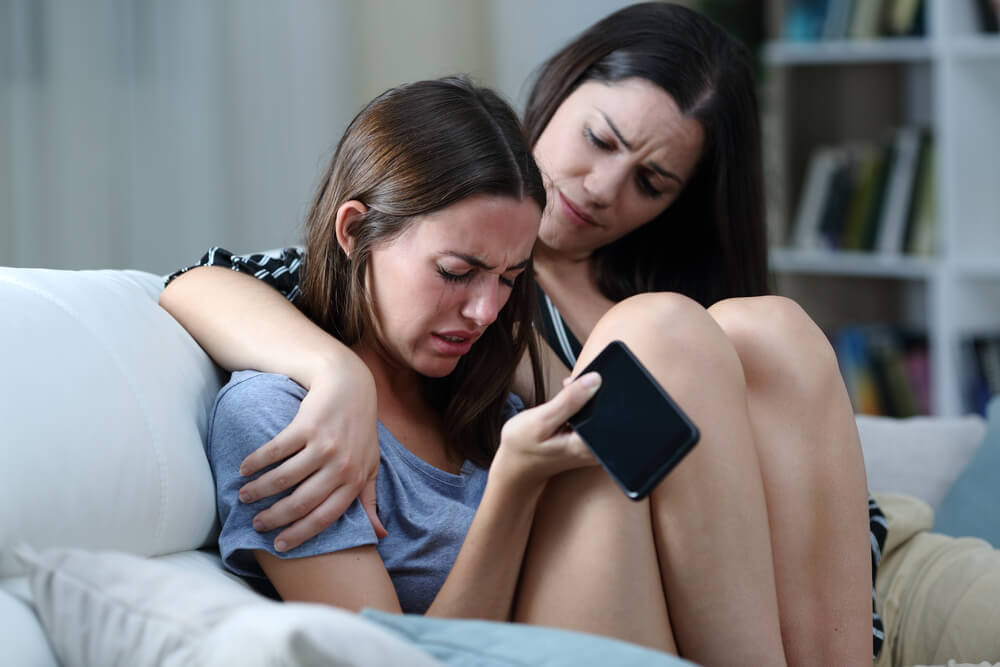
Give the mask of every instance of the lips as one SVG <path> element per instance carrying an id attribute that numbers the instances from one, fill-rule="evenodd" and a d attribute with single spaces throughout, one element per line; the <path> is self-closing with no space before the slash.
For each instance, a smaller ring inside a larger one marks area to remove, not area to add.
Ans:
<path id="1" fill-rule="evenodd" d="M 432 339 L 438 351 L 449 356 L 461 356 L 467 353 L 475 342 L 480 336 L 482 332 L 474 332 L 458 330 L 454 331 L 433 332 Z"/>
<path id="2" fill-rule="evenodd" d="M 601 227 L 598 223 L 571 200 L 560 191 L 558 194 L 561 207 L 565 216 L 572 222 L 579 226 L 588 227 Z"/>

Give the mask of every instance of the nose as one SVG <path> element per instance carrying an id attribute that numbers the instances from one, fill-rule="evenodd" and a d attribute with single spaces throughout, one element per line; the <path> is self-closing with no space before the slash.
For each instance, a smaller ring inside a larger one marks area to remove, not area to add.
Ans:
<path id="1" fill-rule="evenodd" d="M 507 296 L 506 291 L 494 275 L 485 274 L 479 284 L 470 288 L 469 298 L 465 301 L 461 314 L 475 323 L 478 328 L 485 328 L 495 321 L 500 310 L 506 302 Z"/>
<path id="2" fill-rule="evenodd" d="M 611 205 L 615 200 L 625 178 L 625 168 L 609 159 L 599 159 L 592 164 L 590 169 L 584 178 L 583 183 L 584 189 L 591 200 L 592 205 L 605 207 Z"/>

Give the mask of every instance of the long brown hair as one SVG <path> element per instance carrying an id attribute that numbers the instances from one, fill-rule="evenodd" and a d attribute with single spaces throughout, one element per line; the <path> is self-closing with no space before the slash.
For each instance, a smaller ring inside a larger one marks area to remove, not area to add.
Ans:
<path id="1" fill-rule="evenodd" d="M 414 223 L 414 218 L 440 210 L 475 194 L 533 199 L 543 211 L 546 201 L 544 185 L 515 112 L 498 95 L 459 76 L 402 85 L 385 92 L 363 108 L 347 128 L 322 179 L 306 222 L 306 250 L 299 306 L 308 317 L 349 346 L 367 334 L 378 335 L 365 281 L 373 248 L 394 240 Z M 533 274 L 530 264 L 520 277 L 499 316 L 447 378 L 426 379 L 429 396 L 442 415 L 445 439 L 451 458 L 487 465 L 497 449 L 505 405 L 518 362 L 527 349 L 534 363 L 538 358 L 531 322 L 536 307 Z M 349 258 L 336 241 L 335 223 L 338 206 L 352 199 L 366 204 L 367 212 L 351 224 L 354 248 Z M 544 396 L 541 374 L 535 370 L 535 396 Z"/>
<path id="2" fill-rule="evenodd" d="M 559 105 L 581 84 L 591 80 L 609 83 L 635 77 L 649 81 L 671 95 L 683 114 L 700 121 L 706 141 L 696 171 L 678 198 L 654 220 L 594 252 L 591 265 L 597 285 L 605 296 L 615 301 L 645 291 L 678 291 L 707 306 L 722 298 L 759 295 L 768 292 L 768 283 L 759 115 L 751 59 L 743 45 L 707 17 L 684 7 L 661 2 L 647 2 L 626 7 L 597 22 L 543 64 L 537 75 L 526 106 L 525 123 L 531 145 L 535 144 Z"/>

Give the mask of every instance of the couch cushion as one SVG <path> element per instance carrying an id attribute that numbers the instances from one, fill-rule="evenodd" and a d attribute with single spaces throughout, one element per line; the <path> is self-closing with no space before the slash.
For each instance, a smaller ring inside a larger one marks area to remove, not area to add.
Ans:
<path id="1" fill-rule="evenodd" d="M 1000 547 L 1000 395 L 993 398 L 987 408 L 988 423 L 986 436 L 971 462 L 963 471 L 937 510 L 934 531 L 954 536 L 970 536 L 985 539 L 996 547 Z"/>
<path id="2" fill-rule="evenodd" d="M 599 666 L 630 667 L 696 667 L 693 663 L 678 657 L 630 643 L 592 634 L 530 625 L 467 619 L 451 619 L 387 613 L 365 608 L 362 616 L 392 630 L 451 667 L 576 667 Z"/>
<path id="3" fill-rule="evenodd" d="M 56 655 L 65 667 L 149 666 L 186 667 L 225 665 L 260 667 L 275 665 L 340 665 L 344 667 L 433 667 L 439 663 L 405 640 L 349 612 L 324 605 L 273 602 L 219 576 L 184 569 L 167 560 L 142 558 L 121 552 L 95 552 L 77 549 L 47 549 L 37 554 L 22 548 L 20 552 L 30 570 L 31 587 L 37 611 Z"/>
<path id="4" fill-rule="evenodd" d="M 213 541 L 216 524 L 212 477 L 202 447 L 209 412 L 223 377 L 191 337 L 155 302 L 162 285 L 159 276 L 135 271 L 69 271 L 0 268 L 0 295 L 4 324 L 0 329 L 4 384 L 0 394 L 0 467 L 5 473 L 0 495 L 5 519 L 0 524 L 0 549 L 22 541 L 36 547 L 57 546 L 100 547 L 151 555 L 187 550 Z M 21 569 L 11 558 L 0 559 L 0 576 L 16 575 Z"/>
<path id="5" fill-rule="evenodd" d="M 0 587 L 0 622 L 2 629 L 3 644 L 2 649 L 3 665 L 29 665 L 33 667 L 59 667 L 59 663 L 51 649 L 44 630 L 31 604 L 27 599 L 31 596 L 18 595 L 8 591 L 6 585 Z"/>
<path id="6" fill-rule="evenodd" d="M 962 471 L 968 464 L 980 446 L 985 432 L 985 423 L 981 416 L 975 415 L 956 417 L 916 417 L 900 419 L 859 415 L 856 419 L 862 444 L 869 488 L 873 492 L 889 492 L 906 494 L 922 499 L 936 509 Z"/>
<path id="7" fill-rule="evenodd" d="M 53 548 L 36 554 L 22 548 L 21 555 L 28 564 L 35 605 L 56 654 L 65 667 L 152 666 L 238 665 L 245 667 L 280 665 L 337 665 L 345 667 L 432 667 L 446 664 L 455 667 L 537 667 L 588 666 L 683 667 L 693 663 L 628 643 L 588 634 L 510 623 L 387 614 L 366 609 L 362 616 L 321 604 L 271 602 L 219 576 L 182 568 L 168 559 L 143 559 L 130 554 Z M 204 564 L 214 559 L 195 557 Z"/>

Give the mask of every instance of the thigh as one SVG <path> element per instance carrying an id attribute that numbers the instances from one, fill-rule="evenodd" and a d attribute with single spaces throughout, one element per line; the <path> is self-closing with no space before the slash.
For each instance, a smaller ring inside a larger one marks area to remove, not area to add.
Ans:
<path id="1" fill-rule="evenodd" d="M 757 604 L 740 607 L 753 617 L 741 616 L 737 622 L 721 610 L 731 609 L 733 583 L 740 579 L 774 597 L 773 578 L 769 581 L 771 562 L 759 475 L 746 475 L 746 470 L 757 470 L 745 415 L 745 398 L 738 358 L 722 332 L 701 306 L 679 295 L 644 295 L 630 298 L 611 309 L 594 328 L 577 361 L 577 373 L 611 340 L 623 339 L 698 424 L 703 434 L 700 444 L 670 475 L 672 516 L 679 518 L 668 531 L 655 529 L 650 502 L 632 503 L 600 468 L 570 472 L 551 481 L 541 501 L 525 561 L 515 620 L 608 634 L 650 646 L 674 650 L 674 621 L 683 620 L 689 646 L 721 645 L 710 626 L 747 627 L 767 615 Z M 663 565 L 668 555 L 679 571 L 689 573 L 692 560 L 707 569 L 709 560 L 698 555 L 708 553 L 721 559 L 738 550 L 744 554 L 738 567 L 724 567 L 704 577 L 677 576 L 664 586 Z M 748 549 L 744 534 L 753 533 L 758 549 Z M 703 597 L 708 582 L 720 595 Z M 677 619 L 670 618 L 666 591 Z M 745 578 L 749 561 L 756 576 Z M 727 529 L 740 516 L 738 530 Z M 657 522 L 667 513 L 658 511 Z M 696 642 L 691 635 L 705 635 Z M 660 539 L 666 531 L 672 539 Z"/>
<path id="2" fill-rule="evenodd" d="M 609 636 L 676 654 L 660 576 L 647 502 L 631 502 L 601 467 L 594 467 L 565 473 L 550 480 L 539 506 L 525 557 L 512 620 Z"/>
<path id="3" fill-rule="evenodd" d="M 853 412 L 832 348 L 823 332 L 795 302 L 781 297 L 755 297 L 724 300 L 708 309 L 736 350 L 746 379 L 749 421 L 765 492 L 783 637 L 790 663 L 802 658 L 832 665 L 870 661 L 872 646 L 870 538 L 864 463 Z"/>

